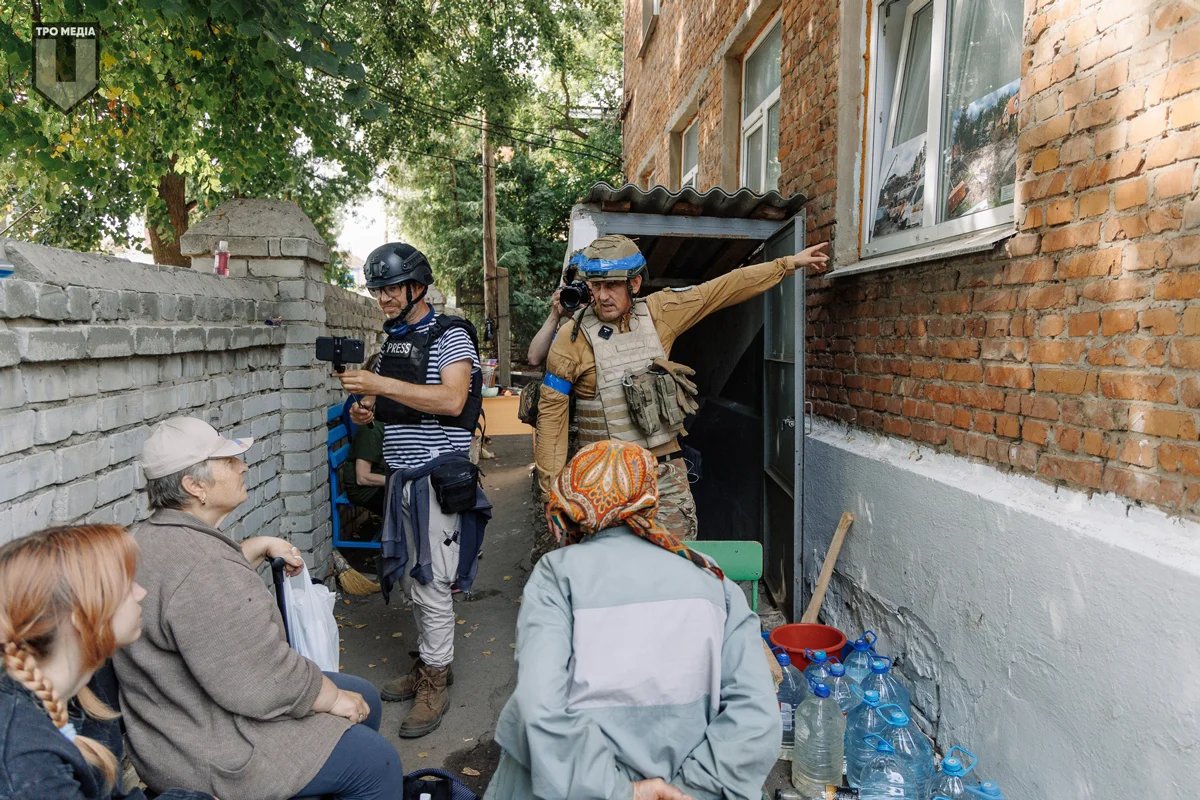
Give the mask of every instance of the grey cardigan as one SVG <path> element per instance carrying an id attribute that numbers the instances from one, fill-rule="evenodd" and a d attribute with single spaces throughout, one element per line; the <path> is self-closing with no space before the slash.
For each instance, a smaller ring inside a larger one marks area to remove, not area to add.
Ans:
<path id="1" fill-rule="evenodd" d="M 279 612 L 269 591 L 233 541 L 189 514 L 162 509 L 132 529 L 141 551 L 137 580 L 145 587 L 142 637 L 114 657 L 132 758 L 140 776 L 155 790 L 179 784 L 237 800 L 282 800 L 293 797 L 315 776 L 351 723 L 342 717 L 311 711 L 324 677 L 317 666 L 288 647 Z"/>

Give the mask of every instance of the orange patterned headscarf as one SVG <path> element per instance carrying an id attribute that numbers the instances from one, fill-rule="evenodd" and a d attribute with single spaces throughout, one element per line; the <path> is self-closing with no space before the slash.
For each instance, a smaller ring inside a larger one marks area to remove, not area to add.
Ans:
<path id="1" fill-rule="evenodd" d="M 649 451 L 633 443 L 608 440 L 587 445 L 569 462 L 552 487 L 546 513 L 548 525 L 556 538 L 569 544 L 577 543 L 585 536 L 624 523 L 638 536 L 682 557 L 723 579 L 723 572 L 706 557 L 689 549 L 654 520 L 658 502 L 657 463 Z"/>

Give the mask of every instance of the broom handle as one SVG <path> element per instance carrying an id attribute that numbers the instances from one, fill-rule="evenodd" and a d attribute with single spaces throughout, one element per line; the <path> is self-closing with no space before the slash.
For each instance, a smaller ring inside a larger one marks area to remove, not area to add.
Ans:
<path id="1" fill-rule="evenodd" d="M 844 540 L 854 519 L 853 513 L 847 511 L 843 513 L 828 549 L 814 592 L 806 609 L 801 619 L 801 623 L 812 623 L 816 622 L 830 579 Z"/>

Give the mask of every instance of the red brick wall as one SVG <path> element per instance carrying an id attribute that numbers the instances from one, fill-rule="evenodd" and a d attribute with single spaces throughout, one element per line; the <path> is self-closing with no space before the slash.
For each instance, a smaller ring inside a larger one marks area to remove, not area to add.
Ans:
<path id="1" fill-rule="evenodd" d="M 1026 0 L 1017 190 L 1018 234 L 993 253 L 809 283 L 809 390 L 819 414 L 1079 489 L 1110 491 L 1187 516 L 1200 517 L 1200 205 L 1196 197 L 1200 132 L 1200 11 L 1185 2 Z M 811 239 L 858 235 L 836 229 L 836 146 L 859 147 L 858 131 L 837 131 L 838 9 L 833 0 L 785 0 L 781 134 L 782 191 L 807 194 Z M 666 120 L 743 9 L 668 1 L 644 64 L 634 57 L 640 37 L 640 4 L 628 6 L 626 87 L 636 97 L 626 125 L 626 156 L 632 168 L 665 133 Z M 718 183 L 721 72 L 711 69 L 701 110 L 701 187 Z M 665 146 L 661 144 L 654 179 L 667 182 Z M 680 31 L 682 12 L 714 17 L 692 20 Z"/>

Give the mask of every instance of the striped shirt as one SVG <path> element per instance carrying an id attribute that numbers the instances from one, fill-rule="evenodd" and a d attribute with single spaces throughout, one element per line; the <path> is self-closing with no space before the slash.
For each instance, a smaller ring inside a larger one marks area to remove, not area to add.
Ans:
<path id="1" fill-rule="evenodd" d="M 389 424 L 384 426 L 383 453 L 385 462 L 392 469 L 419 467 L 440 455 L 455 450 L 468 453 L 474 432 L 452 427 L 443 427 L 435 418 L 425 418 L 418 424 Z M 441 370 L 459 361 L 470 360 L 473 374 L 481 369 L 478 357 L 469 335 L 463 328 L 455 327 L 445 332 L 436 342 L 432 343 L 426 371 L 426 385 L 441 385 Z M 436 316 L 415 328 L 420 332 L 426 332 L 436 322 Z"/>

